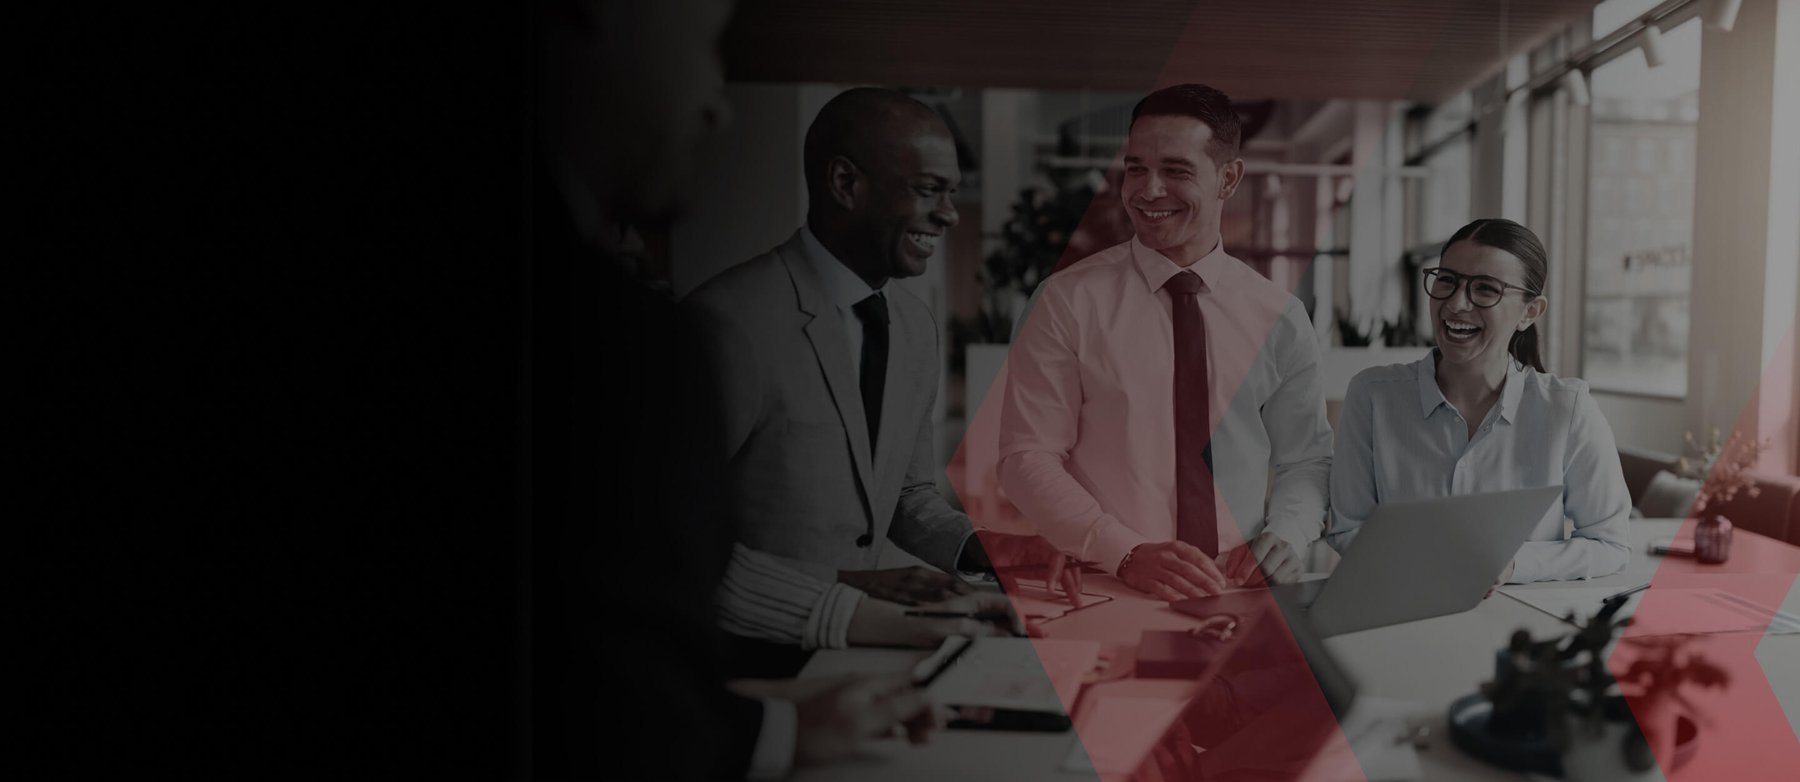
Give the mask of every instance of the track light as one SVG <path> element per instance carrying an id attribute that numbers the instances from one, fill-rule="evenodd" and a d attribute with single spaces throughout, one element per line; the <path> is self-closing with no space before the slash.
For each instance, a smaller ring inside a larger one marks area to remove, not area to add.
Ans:
<path id="1" fill-rule="evenodd" d="M 1705 26 L 1724 32 L 1729 32 L 1733 29 L 1738 12 L 1741 5 L 1741 0 L 1712 0 L 1706 12 Z"/>
<path id="2" fill-rule="evenodd" d="M 1589 105 L 1591 98 L 1586 78 L 1582 71 L 1578 69 L 1572 69 L 1565 74 L 1563 81 L 1571 99 L 1576 105 L 1585 106 Z"/>
<path id="3" fill-rule="evenodd" d="M 1646 63 L 1651 68 L 1659 67 L 1667 60 L 1662 43 L 1661 29 L 1652 23 L 1644 28 L 1640 47 L 1643 52 Z"/>

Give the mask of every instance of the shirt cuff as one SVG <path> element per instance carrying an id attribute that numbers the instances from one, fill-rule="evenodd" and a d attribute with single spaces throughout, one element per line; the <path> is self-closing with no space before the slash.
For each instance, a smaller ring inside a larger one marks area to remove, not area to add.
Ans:
<path id="1" fill-rule="evenodd" d="M 1533 583 L 1539 579 L 1539 575 L 1536 571 L 1534 564 L 1522 552 L 1510 560 L 1512 567 L 1512 573 L 1505 579 L 1504 584 L 1522 584 Z"/>
<path id="2" fill-rule="evenodd" d="M 747 775 L 749 780 L 775 780 L 785 778 L 792 769 L 797 739 L 797 709 L 792 703 L 767 698 L 763 702 L 763 717 L 761 729 L 756 741 Z"/>
<path id="3" fill-rule="evenodd" d="M 1120 524 L 1111 515 L 1105 515 L 1096 522 L 1078 555 L 1080 559 L 1096 563 L 1116 576 L 1119 566 L 1130 551 L 1143 543 L 1151 542 L 1148 538 Z"/>
<path id="4" fill-rule="evenodd" d="M 865 595 L 861 591 L 845 584 L 837 583 L 825 590 L 809 614 L 801 646 L 806 649 L 840 649 L 847 647 L 847 632 L 856 611 Z"/>
<path id="5" fill-rule="evenodd" d="M 1268 527 L 1266 531 L 1287 543 L 1291 548 L 1296 558 L 1300 559 L 1304 570 L 1312 542 L 1317 538 L 1309 538 L 1307 532 L 1285 525 Z"/>
<path id="6" fill-rule="evenodd" d="M 951 572 L 955 575 L 959 576 L 966 580 L 973 578 L 977 578 L 988 575 L 985 571 L 977 571 L 965 570 L 962 566 L 966 549 L 971 541 L 976 539 L 976 530 L 972 529 L 960 542 L 952 559 L 954 568 Z"/>

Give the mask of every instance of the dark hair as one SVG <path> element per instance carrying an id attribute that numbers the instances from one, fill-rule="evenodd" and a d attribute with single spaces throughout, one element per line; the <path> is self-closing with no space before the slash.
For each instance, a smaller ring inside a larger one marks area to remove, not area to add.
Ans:
<path id="1" fill-rule="evenodd" d="M 848 89 L 827 101 L 809 126 L 803 142 L 803 173 L 812 203 L 822 199 L 828 191 L 827 168 L 831 160 L 839 156 L 847 156 L 863 165 L 870 165 L 882 145 L 895 143 L 911 129 L 923 124 L 948 135 L 942 119 L 931 107 L 897 90 L 872 87 Z"/>
<path id="2" fill-rule="evenodd" d="M 1443 246 L 1443 254 L 1455 243 L 1465 240 L 1506 252 L 1519 260 L 1524 268 L 1524 285 L 1534 297 L 1543 295 L 1546 280 L 1548 263 L 1547 252 L 1538 237 L 1526 227 L 1513 221 L 1499 218 L 1483 218 L 1470 223 L 1458 230 Z M 1534 323 L 1527 328 L 1514 334 L 1508 344 L 1508 351 L 1517 362 L 1541 372 L 1547 372 L 1542 360 L 1538 326 Z"/>
<path id="3" fill-rule="evenodd" d="M 1181 84 L 1164 88 L 1151 93 L 1138 102 L 1132 111 L 1131 125 L 1144 116 L 1185 116 L 1199 120 L 1211 130 L 1211 138 L 1206 146 L 1206 153 L 1215 165 L 1221 165 L 1238 157 L 1242 133 L 1239 119 L 1226 94 L 1214 88 L 1200 84 Z"/>

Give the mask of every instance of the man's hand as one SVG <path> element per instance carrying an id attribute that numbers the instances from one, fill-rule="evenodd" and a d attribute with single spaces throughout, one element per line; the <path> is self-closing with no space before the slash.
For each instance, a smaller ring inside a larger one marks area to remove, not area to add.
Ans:
<path id="1" fill-rule="evenodd" d="M 838 580 L 873 597 L 904 605 L 917 605 L 936 602 L 973 592 L 973 587 L 954 576 L 923 567 L 915 566 L 883 570 L 839 571 Z"/>
<path id="2" fill-rule="evenodd" d="M 1514 572 L 1515 568 L 1515 564 L 1509 560 L 1507 567 L 1490 587 L 1488 591 L 1484 595 L 1484 599 L 1491 596 L 1499 587 L 1503 585 L 1510 579 Z"/>
<path id="3" fill-rule="evenodd" d="M 965 559 L 973 565 L 970 569 L 994 569 L 1011 593 L 1016 585 L 1010 582 L 1021 574 L 1006 571 L 1028 568 L 1043 568 L 1047 589 L 1054 594 L 1059 586 L 1066 599 L 1076 608 L 1081 607 L 1081 570 L 1078 560 L 1064 553 L 1042 536 L 982 531 L 965 548 Z"/>
<path id="4" fill-rule="evenodd" d="M 1129 586 L 1163 600 L 1172 602 L 1188 598 L 1205 597 L 1221 593 L 1228 588 L 1227 580 L 1212 559 L 1199 549 L 1187 543 L 1174 541 L 1163 543 L 1144 543 L 1133 549 L 1117 576 Z"/>
<path id="5" fill-rule="evenodd" d="M 797 716 L 796 766 L 815 766 L 843 759 L 855 752 L 862 741 L 889 735 L 896 727 L 904 726 L 912 743 L 924 743 L 930 732 L 938 726 L 938 716 L 923 692 L 914 688 L 906 675 L 875 677 L 849 676 L 827 681 L 822 690 L 795 703 Z"/>
<path id="6" fill-rule="evenodd" d="M 995 592 L 979 592 L 909 609 L 888 601 L 865 599 L 859 604 L 847 632 L 847 641 L 854 646 L 935 647 L 949 636 L 1024 636 L 1027 629 L 1014 612 L 1006 595 Z M 905 615 L 911 611 L 966 615 L 953 617 L 918 617 Z"/>
<path id="7" fill-rule="evenodd" d="M 1300 575 L 1300 561 L 1296 552 L 1284 539 L 1264 531 L 1244 545 L 1223 554 L 1218 559 L 1221 571 L 1233 586 L 1253 587 L 1268 584 L 1292 583 Z"/>

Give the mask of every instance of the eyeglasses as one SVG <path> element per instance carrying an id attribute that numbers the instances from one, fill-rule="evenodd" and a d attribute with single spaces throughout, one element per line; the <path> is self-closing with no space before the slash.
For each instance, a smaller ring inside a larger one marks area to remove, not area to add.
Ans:
<path id="1" fill-rule="evenodd" d="M 1477 308 L 1491 308 L 1499 303 L 1507 290 L 1518 290 L 1533 298 L 1539 294 L 1526 288 L 1509 284 L 1490 276 L 1470 276 L 1440 268 L 1431 268 L 1423 271 L 1425 291 L 1433 298 L 1441 300 L 1453 298 L 1466 281 L 1468 285 L 1469 300 Z"/>

